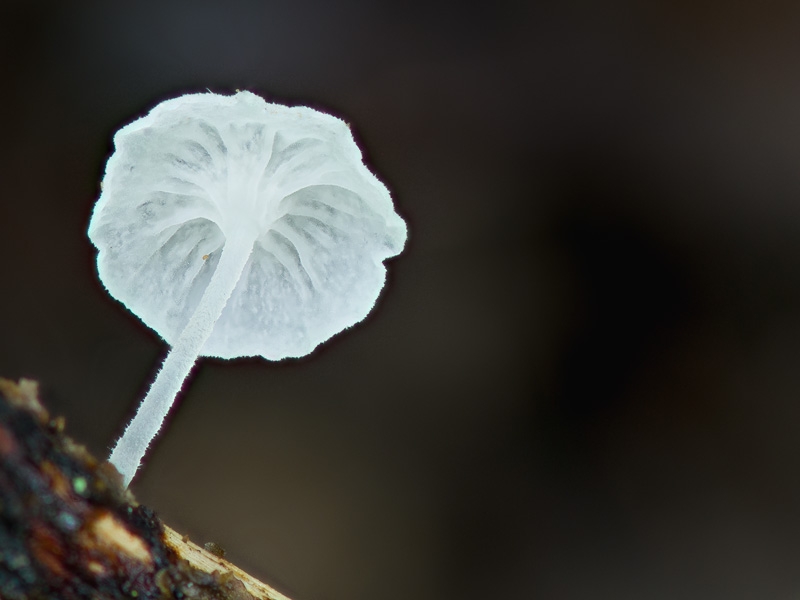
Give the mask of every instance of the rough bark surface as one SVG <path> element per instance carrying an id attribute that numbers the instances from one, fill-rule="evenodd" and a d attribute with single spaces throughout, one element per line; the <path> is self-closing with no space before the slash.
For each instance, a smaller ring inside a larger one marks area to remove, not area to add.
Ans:
<path id="1" fill-rule="evenodd" d="M 285 596 L 164 526 L 152 510 L 140 504 L 121 486 L 121 476 L 109 463 L 98 461 L 84 448 L 63 434 L 64 419 L 52 418 L 38 400 L 37 383 L 27 380 L 16 382 L 0 379 L 0 600 L 79 599 L 105 600 L 138 599 L 288 600 Z"/>

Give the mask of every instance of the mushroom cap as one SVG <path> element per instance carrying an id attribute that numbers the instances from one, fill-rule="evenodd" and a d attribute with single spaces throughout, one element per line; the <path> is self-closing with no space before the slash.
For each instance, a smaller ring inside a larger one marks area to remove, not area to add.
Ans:
<path id="1" fill-rule="evenodd" d="M 363 319 L 370 312 L 385 282 L 384 260 L 401 252 L 406 239 L 406 223 L 396 214 L 387 188 L 368 170 L 346 122 L 313 109 L 272 104 L 251 93 L 242 91 L 234 95 L 191 94 L 162 102 L 147 115 L 120 129 L 114 137 L 115 151 L 107 163 L 102 192 L 92 214 L 88 236 L 98 249 L 98 275 L 110 293 L 173 346 L 195 311 L 229 239 L 253 239 L 250 258 L 200 355 L 221 357 L 260 356 L 273 360 L 306 355 L 328 338 Z"/>

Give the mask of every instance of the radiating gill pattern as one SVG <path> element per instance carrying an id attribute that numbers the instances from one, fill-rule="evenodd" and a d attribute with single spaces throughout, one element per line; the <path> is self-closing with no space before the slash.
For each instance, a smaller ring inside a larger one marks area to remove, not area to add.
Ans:
<path id="1" fill-rule="evenodd" d="M 152 153 L 153 160 L 163 161 L 165 171 L 161 180 L 152 179 L 153 186 L 161 189 L 153 191 L 171 192 L 174 187 L 192 188 L 192 192 L 179 189 L 176 192 L 194 196 L 213 206 L 217 215 L 220 214 L 220 205 L 224 203 L 227 191 L 225 184 L 228 169 L 227 146 L 217 128 L 201 119 L 185 119 L 179 123 L 165 129 L 159 145 L 166 150 L 162 153 Z M 186 136 L 187 130 L 191 136 Z"/>
<path id="2" fill-rule="evenodd" d="M 241 281 L 231 297 L 219 321 L 223 326 L 215 328 L 212 336 L 214 347 L 225 346 L 235 341 L 241 347 L 242 355 L 260 355 L 270 358 L 279 358 L 287 352 L 291 355 L 301 355 L 314 345 L 309 339 L 308 328 L 313 325 L 314 289 L 296 263 L 296 259 L 288 245 L 276 240 L 272 247 L 278 254 L 267 251 L 260 243 L 254 247 L 250 261 Z M 265 350 L 264 336 L 271 332 L 282 340 L 274 353 Z"/>
<path id="3" fill-rule="evenodd" d="M 342 178 L 342 174 L 347 172 L 343 157 L 323 139 L 307 137 L 288 143 L 280 133 L 275 136 L 272 155 L 260 179 L 258 190 L 259 196 L 271 198 L 280 205 L 284 199 L 302 189 L 312 185 L 334 184 L 345 179 L 352 184 L 352 176 Z"/>
<path id="4" fill-rule="evenodd" d="M 141 252 L 145 259 L 128 278 L 129 288 L 141 294 L 146 294 L 156 301 L 153 317 L 160 326 L 182 328 L 189 319 L 184 308 L 187 305 L 196 305 L 214 272 L 224 240 L 216 225 L 204 219 L 195 219 L 163 231 L 157 238 L 152 240 L 149 254 Z M 205 261 L 202 256 L 209 256 Z"/>
<path id="5" fill-rule="evenodd" d="M 296 277 L 302 276 L 301 289 L 310 284 L 313 288 L 324 290 L 331 280 L 331 270 L 341 265 L 331 260 L 334 255 L 359 256 L 358 250 L 369 244 L 371 233 L 377 225 L 384 225 L 378 216 L 356 216 L 349 211 L 361 211 L 362 215 L 371 214 L 364 202 L 352 191 L 334 186 L 309 185 L 287 198 L 280 199 L 282 216 L 271 224 L 270 230 L 258 238 L 258 243 L 286 267 L 287 272 Z M 361 252 L 359 260 L 371 261 L 368 253 Z"/>
<path id="6" fill-rule="evenodd" d="M 246 264 L 202 353 L 224 357 L 260 354 L 269 358 L 300 356 L 345 327 L 360 321 L 369 312 L 385 280 L 384 260 L 400 252 L 405 241 L 405 224 L 394 212 L 389 193 L 367 168 L 347 126 L 339 119 L 312 110 L 271 105 L 252 94 L 242 93 L 227 98 L 205 93 L 164 102 L 145 117 L 120 130 L 115 137 L 116 150 L 107 167 L 103 191 L 92 219 L 89 235 L 100 250 L 98 268 L 106 288 L 172 344 L 193 315 L 227 250 L 240 253 L 254 239 Z"/>

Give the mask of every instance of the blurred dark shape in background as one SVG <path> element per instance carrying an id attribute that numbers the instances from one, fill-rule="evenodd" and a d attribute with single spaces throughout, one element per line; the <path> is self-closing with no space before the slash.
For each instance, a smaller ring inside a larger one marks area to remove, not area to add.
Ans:
<path id="1" fill-rule="evenodd" d="M 204 361 L 133 489 L 138 498 L 197 541 L 221 543 L 231 559 L 299 600 L 507 598 L 719 599 L 792 597 L 800 593 L 800 405 L 800 4 L 788 2 L 733 5 L 721 2 L 584 3 L 496 2 L 247 2 L 33 3 L 16 0 L 0 8 L 3 138 L 0 231 L 3 283 L 0 287 L 0 376 L 37 378 L 51 411 L 67 416 L 67 432 L 104 456 L 167 352 L 164 343 L 101 289 L 85 231 L 115 130 L 168 97 L 192 91 L 249 89 L 273 101 L 325 109 L 350 121 L 373 170 L 386 181 L 411 231 L 407 251 L 389 264 L 389 285 L 372 316 L 301 361 Z"/>

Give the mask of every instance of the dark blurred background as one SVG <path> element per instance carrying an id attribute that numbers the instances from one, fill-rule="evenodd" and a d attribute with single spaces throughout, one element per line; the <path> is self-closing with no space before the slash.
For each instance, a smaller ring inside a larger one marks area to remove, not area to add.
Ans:
<path id="1" fill-rule="evenodd" d="M 191 91 L 249 89 L 273 101 L 323 108 L 351 122 L 370 165 L 387 183 L 411 233 L 406 252 L 389 263 L 390 279 L 372 316 L 300 361 L 204 360 L 133 487 L 136 496 L 196 542 L 216 541 L 239 564 L 298 600 L 446 600 L 479 597 L 515 599 L 675 599 L 796 598 L 800 590 L 800 263 L 800 3 L 715 1 L 589 2 L 292 1 L 6 2 L 0 9 L 2 144 L 0 167 L 0 376 L 37 378 L 50 409 L 67 417 L 67 431 L 103 457 L 141 397 L 167 349 L 158 337 L 104 292 L 95 275 L 94 252 L 85 232 L 115 131 L 162 100 Z"/>

